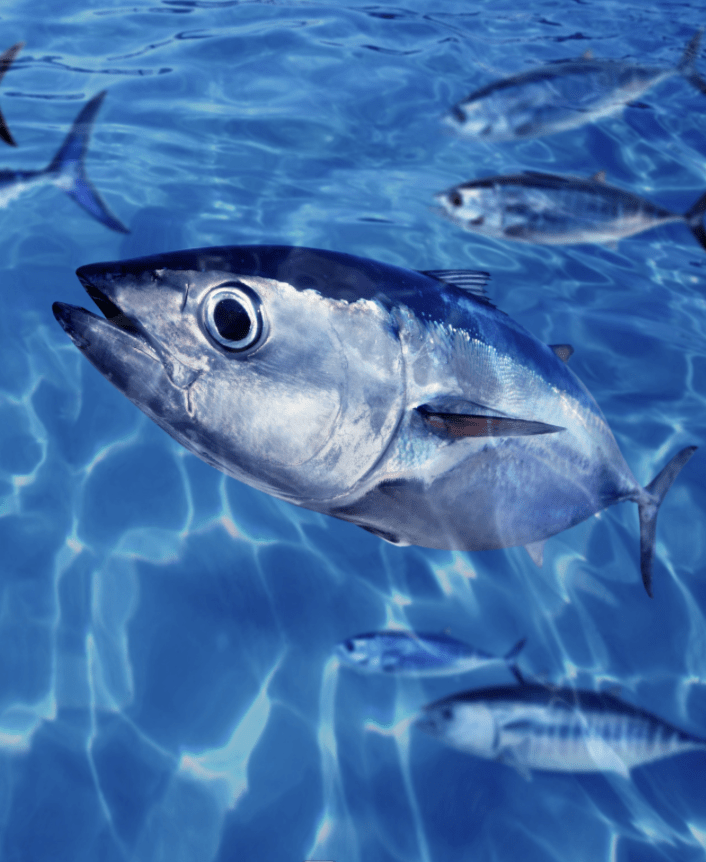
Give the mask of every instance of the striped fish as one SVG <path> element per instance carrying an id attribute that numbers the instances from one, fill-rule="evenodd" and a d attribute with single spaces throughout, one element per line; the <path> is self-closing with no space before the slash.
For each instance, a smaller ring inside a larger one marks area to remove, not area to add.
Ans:
<path id="1" fill-rule="evenodd" d="M 513 687 L 495 687 L 456 694 L 426 706 L 415 722 L 416 726 L 447 744 L 467 753 L 512 765 L 526 776 L 532 770 L 575 772 L 614 771 L 627 777 L 632 768 L 677 754 L 695 750 L 706 750 L 706 740 L 687 733 L 648 712 L 624 702 L 610 694 L 568 689 L 552 689 L 538 685 L 529 684 Z"/>
<path id="2" fill-rule="evenodd" d="M 525 644 L 525 638 L 520 639 L 502 658 L 475 648 L 445 634 L 424 633 L 396 630 L 386 630 L 350 637 L 336 646 L 336 655 L 342 663 L 359 671 L 396 675 L 438 676 L 462 673 L 493 665 L 505 665 L 521 683 L 522 677 L 514 661 Z"/>

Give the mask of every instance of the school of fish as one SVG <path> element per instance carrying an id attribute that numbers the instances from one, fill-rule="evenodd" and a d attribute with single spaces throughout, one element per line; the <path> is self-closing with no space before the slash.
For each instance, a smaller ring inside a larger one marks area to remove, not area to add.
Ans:
<path id="1" fill-rule="evenodd" d="M 640 528 L 640 569 L 645 588 L 651 596 L 657 512 L 671 484 L 695 452 L 693 445 L 680 450 L 644 488 L 633 476 L 598 405 L 567 364 L 573 349 L 566 344 L 546 345 L 494 306 L 486 296 L 487 273 L 464 269 L 415 271 L 340 252 L 276 244 L 195 249 L 80 267 L 76 274 L 101 315 L 59 301 L 52 306 L 57 320 L 86 358 L 122 393 L 189 451 L 236 479 L 293 504 L 351 522 L 390 543 L 467 551 L 523 546 L 541 566 L 544 540 L 624 500 L 637 503 Z M 450 676 L 495 666 L 511 672 L 516 684 L 455 693 L 422 708 L 414 723 L 419 729 L 463 752 L 509 764 L 526 776 L 532 771 L 614 771 L 627 777 L 632 768 L 675 754 L 706 749 L 706 741 L 610 694 L 530 683 L 516 665 L 525 637 L 499 657 L 444 634 L 390 629 L 348 637 L 333 649 L 340 664 L 365 673 L 395 676 Z M 606 182 L 605 172 L 584 178 L 527 171 L 463 182 L 436 196 L 443 215 L 463 228 L 496 239 L 551 244 L 615 241 L 668 223 L 683 222 L 706 249 L 706 193 L 680 215 Z M 679 74 L 706 95 L 706 83 L 695 68 L 701 37 L 697 32 L 672 70 L 585 57 L 533 69 L 479 88 L 454 106 L 446 121 L 470 141 L 501 142 L 564 132 L 614 113 L 670 76 Z M 54 184 L 108 229 L 127 232 L 86 178 L 85 162 L 90 134 L 105 91 L 83 106 L 58 152 L 44 170 L 0 170 L 0 206 L 6 206 L 33 185 Z M 17 42 L 0 57 L 0 80 L 24 45 Z M 0 112 L 0 138 L 13 147 L 17 144 Z"/>

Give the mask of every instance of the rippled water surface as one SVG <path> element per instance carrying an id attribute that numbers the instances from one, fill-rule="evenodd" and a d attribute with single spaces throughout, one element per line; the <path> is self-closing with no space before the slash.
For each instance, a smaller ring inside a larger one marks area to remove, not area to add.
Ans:
<path id="1" fill-rule="evenodd" d="M 489 293 L 496 304 L 545 342 L 574 344 L 571 366 L 597 399 L 634 474 L 645 485 L 682 446 L 703 443 L 706 418 L 706 253 L 680 223 L 607 246 L 539 247 L 497 242 L 463 232 L 431 211 L 433 193 L 472 177 L 527 169 L 587 175 L 606 169 L 609 180 L 681 213 L 706 190 L 706 97 L 676 75 L 616 116 L 551 138 L 493 145 L 468 142 L 446 132 L 440 118 L 452 103 L 495 78 L 586 52 L 671 68 L 703 19 L 703 8 L 670 2 L 415 2 L 393 5 L 168 0 L 122 4 L 5 0 L 0 11 L 4 49 L 21 40 L 26 44 L 0 86 L 0 106 L 19 147 L 0 146 L 0 166 L 37 169 L 48 164 L 85 100 L 107 87 L 88 151 L 87 174 L 131 234 L 111 233 L 53 186 L 31 191 L 0 209 L 0 857 L 6 862 L 37 860 L 447 862 L 536 860 L 682 862 L 706 859 L 706 753 L 697 752 L 636 769 L 630 777 L 536 773 L 530 781 L 505 765 L 466 756 L 411 728 L 407 720 L 426 702 L 464 688 L 513 682 L 501 670 L 430 680 L 365 677 L 335 665 L 334 644 L 353 634 L 393 625 L 447 633 L 497 655 L 526 635 L 521 664 L 526 675 L 552 683 L 613 691 L 693 733 L 706 735 L 706 447 L 699 451 L 671 489 L 659 517 L 654 600 L 639 583 L 637 511 L 626 502 L 548 541 L 542 570 L 520 549 L 469 554 L 393 547 L 354 526 L 299 509 L 238 484 L 189 455 L 147 419 L 85 361 L 51 316 L 51 302 L 89 303 L 73 272 L 79 264 L 204 245 L 283 243 L 335 249 L 417 269 L 482 268 L 493 273 Z M 696 64 L 706 77 L 706 50 Z"/>

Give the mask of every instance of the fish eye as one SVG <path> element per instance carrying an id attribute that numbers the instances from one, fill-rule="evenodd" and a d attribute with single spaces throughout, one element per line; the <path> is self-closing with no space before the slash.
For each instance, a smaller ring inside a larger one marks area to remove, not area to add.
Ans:
<path id="1" fill-rule="evenodd" d="M 457 191 L 452 193 L 449 197 L 450 203 L 455 207 L 461 207 L 463 203 L 463 199 L 461 194 Z"/>
<path id="2" fill-rule="evenodd" d="M 345 649 L 349 651 L 347 652 L 354 652 L 355 650 L 355 644 L 353 640 L 349 639 L 344 642 Z"/>
<path id="3" fill-rule="evenodd" d="M 441 717 L 446 721 L 452 721 L 454 713 L 453 712 L 453 708 L 449 706 L 446 706 L 441 709 Z"/>
<path id="4" fill-rule="evenodd" d="M 230 351 L 241 352 L 253 347 L 261 342 L 265 334 L 265 329 L 261 302 L 256 293 L 240 282 L 225 283 L 209 293 L 202 306 L 202 322 L 209 336 L 220 345 Z"/>

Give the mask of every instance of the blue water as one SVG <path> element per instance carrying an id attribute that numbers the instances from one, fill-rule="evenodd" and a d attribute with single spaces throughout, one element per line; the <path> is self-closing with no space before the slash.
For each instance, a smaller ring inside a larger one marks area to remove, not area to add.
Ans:
<path id="1" fill-rule="evenodd" d="M 706 188 L 706 99 L 680 77 L 671 77 L 617 117 L 545 139 L 489 146 L 445 134 L 439 118 L 455 100 L 498 77 L 585 52 L 672 68 L 703 19 L 703 5 L 671 2 L 410 2 L 400 5 L 251 2 L 4 0 L 0 52 L 18 40 L 27 43 L 0 87 L 0 106 L 19 147 L 0 149 L 0 167 L 37 169 L 49 162 L 82 104 L 102 88 L 109 88 L 91 140 L 87 171 L 109 206 L 132 230 L 126 238 L 105 228 L 54 187 L 38 188 L 0 210 L 0 843 L 2 861 L 163 862 L 436 862 L 568 860 L 575 862 L 689 862 L 706 859 L 706 753 L 692 753 L 633 770 L 631 782 L 617 776 L 536 773 L 530 782 L 509 767 L 464 755 L 409 727 L 408 719 L 430 700 L 471 687 L 512 682 L 500 670 L 435 680 L 375 678 L 336 668 L 332 649 L 344 637 L 393 625 L 444 632 L 497 655 L 526 635 L 520 664 L 527 675 L 547 682 L 613 691 L 691 732 L 706 735 L 706 255 L 683 225 L 676 224 L 607 246 L 551 248 L 497 242 L 468 234 L 431 213 L 432 193 L 480 175 L 530 169 L 587 175 L 606 169 L 609 181 L 684 212 Z M 571 366 L 599 402 L 635 475 L 646 484 L 680 447 L 702 444 L 667 496 L 658 523 L 655 599 L 649 601 L 639 581 L 637 507 L 624 503 L 548 541 L 541 571 L 522 549 L 469 554 L 392 547 L 351 525 L 290 506 L 228 479 L 188 454 L 141 414 L 85 361 L 51 316 L 52 300 L 89 304 L 73 270 L 81 264 L 195 246 L 250 243 L 300 244 L 339 250 L 417 269 L 486 268 L 493 300 L 541 340 L 575 345 Z M 706 50 L 696 63 L 706 76 Z"/>

